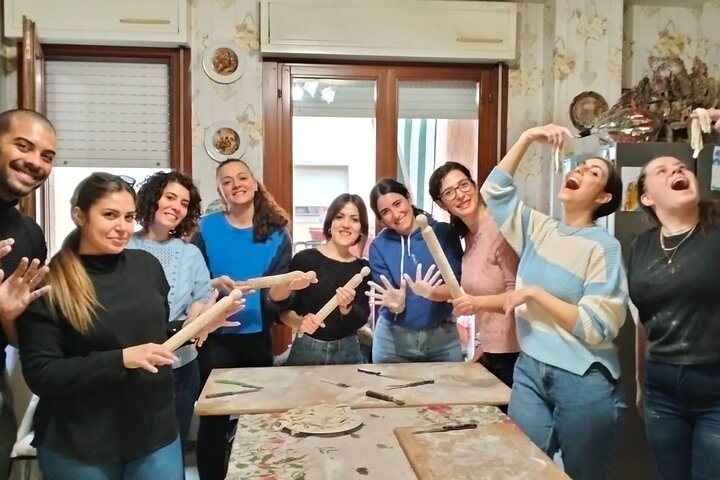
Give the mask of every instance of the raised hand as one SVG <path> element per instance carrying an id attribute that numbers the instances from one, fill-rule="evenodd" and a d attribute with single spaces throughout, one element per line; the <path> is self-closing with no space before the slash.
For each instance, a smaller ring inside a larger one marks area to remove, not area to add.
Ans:
<path id="1" fill-rule="evenodd" d="M 707 112 L 709 115 L 712 122 L 715 122 L 713 128 L 720 134 L 720 109 L 714 108 L 707 108 Z M 699 117 L 694 109 L 690 116 L 692 119 Z"/>
<path id="2" fill-rule="evenodd" d="M 411 291 L 417 295 L 427 299 L 430 299 L 435 290 L 435 288 L 443 283 L 440 270 L 435 271 L 436 267 L 433 263 L 424 276 L 422 274 L 422 264 L 417 264 L 416 277 L 414 281 L 408 274 L 404 274 L 404 278 Z"/>
<path id="3" fill-rule="evenodd" d="M 3 282 L 4 272 L 0 271 L 0 307 L 0 319 L 7 322 L 15 320 L 27 307 L 34 300 L 50 292 L 50 286 L 37 287 L 45 277 L 49 271 L 47 266 L 41 266 L 38 258 L 30 261 L 25 257 L 23 257 L 14 272 Z"/>
<path id="4" fill-rule="evenodd" d="M 395 288 L 384 275 L 380 275 L 380 279 L 383 284 L 383 287 L 372 281 L 368 282 L 372 290 L 365 293 L 370 299 L 370 304 L 373 306 L 379 305 L 387 307 L 392 312 L 398 314 L 403 312 L 405 308 L 406 286 L 406 280 L 402 280 L 399 288 Z"/>
<path id="5" fill-rule="evenodd" d="M 148 343 L 123 349 L 122 352 L 123 365 L 128 369 L 143 369 L 151 373 L 158 373 L 158 366 L 172 365 L 178 359 L 169 350 L 161 345 L 153 343 Z"/>
<path id="6" fill-rule="evenodd" d="M 525 131 L 525 133 L 532 141 L 551 145 L 555 148 L 562 148 L 566 138 L 574 136 L 568 128 L 553 124 L 545 125 L 531 128 Z"/>

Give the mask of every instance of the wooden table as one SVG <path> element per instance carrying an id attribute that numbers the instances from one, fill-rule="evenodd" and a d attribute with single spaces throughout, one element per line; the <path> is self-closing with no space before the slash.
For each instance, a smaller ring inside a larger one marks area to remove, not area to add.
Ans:
<path id="1" fill-rule="evenodd" d="M 427 407 L 389 409 L 385 408 L 358 410 L 364 422 L 360 428 L 350 433 L 330 436 L 292 436 L 285 431 L 276 431 L 272 426 L 279 413 L 241 416 L 230 458 L 227 479 L 319 480 L 414 479 L 418 471 L 417 460 L 427 441 L 443 443 L 443 450 L 428 453 L 429 459 L 457 467 L 451 471 L 457 476 L 426 476 L 421 468 L 422 479 L 455 480 L 464 478 L 501 480 L 506 479 L 568 479 L 554 465 L 551 460 L 539 451 L 496 407 L 472 405 L 436 405 Z M 415 451 L 409 443 L 401 447 L 393 431 L 399 427 L 412 425 L 413 429 L 442 424 L 467 422 L 479 423 L 477 430 L 415 435 L 421 442 Z M 473 432 L 466 446 L 452 442 L 453 438 L 464 438 L 465 432 Z M 407 459 L 403 448 L 410 449 Z M 449 441 L 452 447 L 444 446 Z"/>
<path id="2" fill-rule="evenodd" d="M 346 404 L 354 408 L 378 408 L 397 407 L 396 404 L 367 397 L 364 392 L 371 390 L 388 393 L 406 402 L 405 407 L 434 405 L 471 404 L 504 405 L 509 402 L 510 389 L 491 374 L 481 364 L 460 362 L 445 363 L 413 363 L 391 364 L 245 368 L 213 370 L 198 400 L 195 411 L 196 415 L 229 415 L 280 412 L 298 406 L 337 402 Z M 217 379 L 233 380 L 264 387 L 261 391 L 245 394 L 207 399 L 206 394 L 245 389 L 237 386 L 215 383 Z M 434 384 L 394 390 L 386 390 L 389 385 L 404 383 L 413 379 L 435 379 Z M 403 380 L 376 376 L 357 372 L 360 367 L 404 377 Z M 320 379 L 349 384 L 351 388 L 344 388 L 319 381 Z"/>

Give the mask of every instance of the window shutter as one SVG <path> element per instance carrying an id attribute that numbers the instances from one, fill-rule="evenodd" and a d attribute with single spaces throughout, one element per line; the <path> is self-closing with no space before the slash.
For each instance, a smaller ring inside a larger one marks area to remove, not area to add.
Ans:
<path id="1" fill-rule="evenodd" d="M 47 115 L 58 131 L 56 166 L 105 168 L 112 167 L 143 168 L 166 168 L 170 166 L 169 83 L 169 70 L 167 65 L 161 64 L 139 63 L 64 61 L 46 61 L 46 81 Z"/>

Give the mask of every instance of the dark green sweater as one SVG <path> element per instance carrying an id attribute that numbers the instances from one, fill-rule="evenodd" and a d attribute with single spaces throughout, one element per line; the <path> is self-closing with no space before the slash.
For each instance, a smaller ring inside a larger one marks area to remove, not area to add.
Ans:
<path id="1" fill-rule="evenodd" d="M 177 434 L 171 367 L 161 367 L 155 375 L 140 369 L 128 370 L 123 365 L 121 349 L 150 342 L 161 344 L 165 340 L 168 314 L 167 294 L 169 290 L 161 265 L 150 253 L 139 250 L 126 250 L 120 255 L 82 256 L 81 260 L 89 274 L 102 308 L 97 309 L 93 329 L 86 336 L 79 333 L 43 299 L 34 302 L 20 319 L 18 327 L 21 361 L 25 378 L 30 388 L 40 399 L 35 418 L 35 446 L 45 445 L 63 454 L 88 462 L 104 462 L 127 461 L 147 454 L 173 441 Z"/>

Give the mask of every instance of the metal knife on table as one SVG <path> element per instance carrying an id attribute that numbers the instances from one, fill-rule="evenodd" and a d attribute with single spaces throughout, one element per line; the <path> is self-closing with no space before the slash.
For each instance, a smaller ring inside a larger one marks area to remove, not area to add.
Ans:
<path id="1" fill-rule="evenodd" d="M 234 391 L 221 392 L 206 394 L 205 397 L 207 399 L 217 398 L 222 397 L 243 394 L 257 392 L 262 390 L 262 388 L 252 388 L 250 389 Z"/>
<path id="2" fill-rule="evenodd" d="M 383 373 L 379 371 L 372 370 L 363 368 L 358 368 L 357 370 L 358 372 L 376 376 L 394 379 L 407 381 L 411 381 L 418 380 L 417 378 L 412 378 L 392 375 Z"/>
<path id="3" fill-rule="evenodd" d="M 474 429 L 478 427 L 477 423 L 462 423 L 460 424 L 447 424 L 420 430 L 413 431 L 412 434 L 435 433 L 439 433 L 459 430 Z"/>

